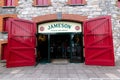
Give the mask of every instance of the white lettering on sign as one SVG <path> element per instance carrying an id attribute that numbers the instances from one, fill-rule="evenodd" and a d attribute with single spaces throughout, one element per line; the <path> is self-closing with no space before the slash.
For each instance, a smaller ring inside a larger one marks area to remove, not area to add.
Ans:
<path id="1" fill-rule="evenodd" d="M 60 33 L 67 32 L 65 33 L 70 32 L 82 32 L 81 25 L 80 23 L 71 22 L 63 21 L 54 21 L 56 22 L 51 22 L 40 24 L 38 26 L 38 33 Z"/>

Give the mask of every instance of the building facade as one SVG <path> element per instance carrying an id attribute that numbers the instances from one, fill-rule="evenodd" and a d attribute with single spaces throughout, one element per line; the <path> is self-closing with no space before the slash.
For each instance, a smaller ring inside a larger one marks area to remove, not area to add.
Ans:
<path id="1" fill-rule="evenodd" d="M 4 32 L 4 18 L 6 18 L 10 17 L 22 19 L 31 21 L 35 22 L 39 22 L 40 20 L 38 19 L 37 21 L 37 18 L 42 18 L 38 16 L 44 16 L 52 14 L 56 14 L 57 18 L 60 19 L 61 19 L 61 14 L 76 15 L 82 16 L 81 22 L 85 20 L 87 20 L 98 17 L 105 16 L 111 16 L 112 26 L 113 39 L 114 49 L 115 60 L 116 60 L 120 59 L 120 43 L 119 39 L 120 35 L 119 30 L 120 32 L 120 15 L 119 0 L 82 0 L 79 2 L 80 0 L 77 2 L 82 4 L 76 4 L 70 0 L 48 0 L 47 4 L 44 0 L 44 3 L 43 3 L 38 0 L 38 2 L 37 2 L 34 0 L 15 0 L 15 2 L 10 4 L 9 4 L 10 2 L 3 4 L 4 2 L 4 0 L 1 0 L 0 5 L 1 5 L 0 10 L 0 31 L 3 32 Z M 47 18 L 46 16 L 46 20 L 47 22 Z"/>

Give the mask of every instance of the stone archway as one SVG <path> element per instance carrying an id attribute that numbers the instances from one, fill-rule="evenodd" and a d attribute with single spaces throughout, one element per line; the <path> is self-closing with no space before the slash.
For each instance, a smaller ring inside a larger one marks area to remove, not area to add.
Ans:
<path id="1" fill-rule="evenodd" d="M 87 16 L 83 16 L 74 14 L 47 14 L 49 15 L 38 16 L 33 18 L 33 21 L 37 23 L 47 22 L 50 21 L 63 20 L 69 21 L 82 22 L 86 20 L 87 20 Z"/>

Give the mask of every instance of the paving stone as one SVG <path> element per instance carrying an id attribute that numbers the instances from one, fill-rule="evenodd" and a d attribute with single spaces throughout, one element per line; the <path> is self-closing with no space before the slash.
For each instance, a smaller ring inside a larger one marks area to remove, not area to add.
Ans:
<path id="1" fill-rule="evenodd" d="M 70 73 L 68 74 L 69 78 L 79 78 L 79 75 L 77 74 L 72 74 Z"/>
<path id="2" fill-rule="evenodd" d="M 56 70 L 51 70 L 50 74 L 59 74 L 60 69 L 59 71 L 59 69 L 54 69 Z"/>
<path id="3" fill-rule="evenodd" d="M 79 78 L 82 79 L 88 79 L 90 78 L 86 75 L 88 74 L 78 74 Z"/>
<path id="4" fill-rule="evenodd" d="M 50 78 L 60 78 L 60 74 L 56 73 L 58 74 L 50 74 Z"/>
<path id="5" fill-rule="evenodd" d="M 58 78 L 69 78 L 68 74 L 60 74 L 60 77 Z"/>
<path id="6" fill-rule="evenodd" d="M 70 72 L 66 69 L 62 69 L 60 70 L 59 71 L 60 74 L 66 74 Z"/>
<path id="7" fill-rule="evenodd" d="M 96 74 L 92 73 L 88 73 L 87 76 L 90 78 L 99 78 Z"/>
<path id="8" fill-rule="evenodd" d="M 94 70 L 87 70 L 89 69 L 83 71 L 86 73 L 91 73 L 92 75 L 93 71 Z"/>
<path id="9" fill-rule="evenodd" d="M 100 78 L 110 78 L 108 76 L 102 73 L 103 74 L 95 74 Z"/>
<path id="10" fill-rule="evenodd" d="M 120 77 L 115 74 L 111 73 L 107 73 L 104 75 L 106 75 L 110 78 L 118 78 Z"/>
<path id="11" fill-rule="evenodd" d="M 81 70 L 76 70 L 77 75 L 78 74 L 82 74 L 83 73 L 84 75 L 85 71 L 80 69 Z"/>
<path id="12" fill-rule="evenodd" d="M 1 71 L 3 72 L 0 73 L 0 79 L 4 79 L 13 80 L 17 79 L 19 80 L 21 77 L 21 80 L 23 80 L 29 78 L 28 80 L 32 80 L 34 78 L 35 80 L 44 79 L 42 78 L 46 79 L 51 78 L 69 79 L 67 80 L 71 79 L 75 80 L 75 78 L 77 79 L 84 80 L 88 80 L 94 78 L 98 79 L 98 80 L 102 78 L 108 79 L 108 80 L 112 78 L 116 79 L 117 78 L 119 80 L 118 78 L 120 78 L 119 74 L 120 70 L 120 65 L 119 65 L 120 63 L 117 63 L 117 66 L 112 67 L 100 66 L 93 66 L 83 65 L 80 63 L 81 64 L 76 64 L 70 63 L 67 65 L 56 65 L 50 64 L 44 65 L 44 66 L 46 68 L 40 69 L 38 69 L 42 66 L 43 68 L 43 66 L 43 65 L 38 65 L 36 69 L 36 67 L 28 67 L 8 68 L 10 69 L 6 68 L 2 68 L 1 66 L 0 70 L 2 69 L 6 69 Z M 75 69 L 76 68 L 70 69 L 59 69 L 61 68 L 51 69 L 53 68 L 47 69 L 50 67 L 54 67 L 52 66 L 56 67 L 60 66 L 65 67 L 73 67 L 77 66 L 78 67 L 79 65 L 79 70 Z M 83 68 L 84 67 L 86 68 Z"/>
<path id="13" fill-rule="evenodd" d="M 44 78 L 49 78 L 50 76 L 50 74 L 41 74 L 41 76 L 39 77 Z"/>
<path id="14" fill-rule="evenodd" d="M 74 74 L 78 73 L 73 69 L 68 69 L 68 73 Z"/>
<path id="15" fill-rule="evenodd" d="M 43 72 L 41 73 L 45 74 L 49 74 L 53 71 L 51 70 L 46 69 L 48 70 L 43 70 Z"/>

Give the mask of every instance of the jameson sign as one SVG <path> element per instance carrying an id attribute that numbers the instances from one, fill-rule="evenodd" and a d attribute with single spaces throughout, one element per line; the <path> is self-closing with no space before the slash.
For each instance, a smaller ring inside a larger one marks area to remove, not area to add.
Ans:
<path id="1" fill-rule="evenodd" d="M 60 29 L 64 30 L 65 29 L 71 29 L 71 27 L 72 25 L 64 23 L 53 23 L 55 24 L 48 25 L 48 30 L 51 30 L 56 28 L 57 30 L 57 28 Z"/>
<path id="2" fill-rule="evenodd" d="M 52 22 L 41 24 L 38 25 L 38 33 L 57 33 L 70 32 L 81 32 L 82 30 L 81 29 L 81 25 L 82 24 L 73 22 L 59 21 L 55 21 L 57 22 Z"/>

